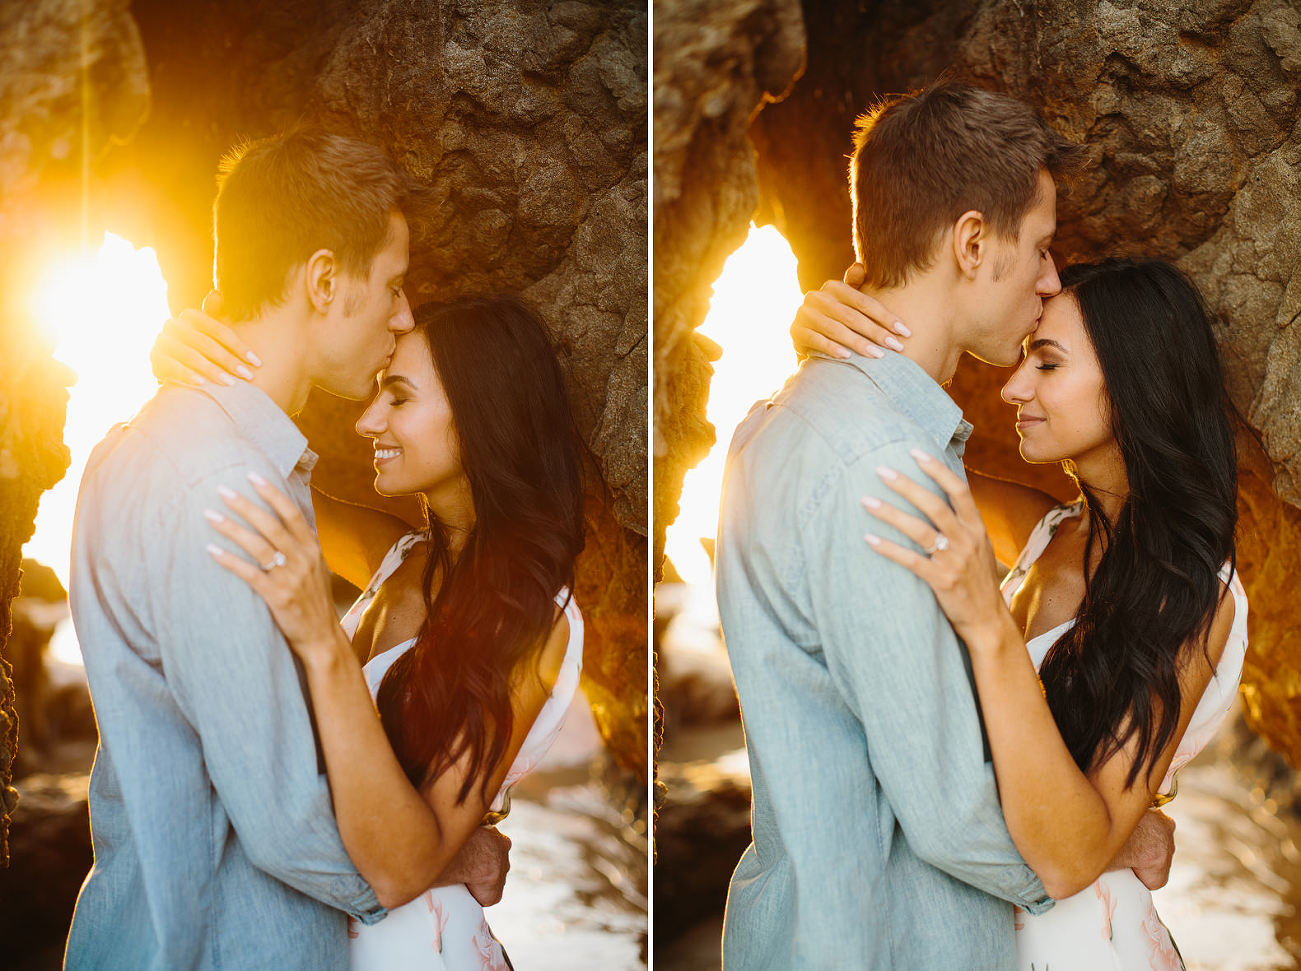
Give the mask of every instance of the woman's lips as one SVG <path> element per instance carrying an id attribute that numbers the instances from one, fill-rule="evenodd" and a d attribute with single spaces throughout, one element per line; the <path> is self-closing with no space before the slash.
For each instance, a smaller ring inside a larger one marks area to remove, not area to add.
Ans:
<path id="1" fill-rule="evenodd" d="M 390 462 L 399 457 L 401 453 L 401 449 L 397 448 L 376 448 L 374 454 L 373 465 L 377 468 Z"/>
<path id="2" fill-rule="evenodd" d="M 1038 424 L 1042 423 L 1045 419 L 1037 417 L 1020 417 L 1016 423 L 1016 430 L 1020 432 Z"/>

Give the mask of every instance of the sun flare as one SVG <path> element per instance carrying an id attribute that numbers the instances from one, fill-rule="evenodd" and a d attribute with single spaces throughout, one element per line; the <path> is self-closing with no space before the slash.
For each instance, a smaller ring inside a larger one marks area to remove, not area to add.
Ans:
<path id="1" fill-rule="evenodd" d="M 33 538 L 26 544 L 23 554 L 52 567 L 66 587 L 73 511 L 79 482 L 91 449 L 113 425 L 129 419 L 158 389 L 147 358 L 154 339 L 170 314 L 166 298 L 166 285 L 153 249 L 136 249 L 129 241 L 107 232 L 98 250 L 54 264 L 36 284 L 30 305 L 35 323 L 45 331 L 56 347 L 54 356 L 78 374 L 68 405 L 64 439 L 71 452 L 71 465 L 64 479 L 42 497 Z"/>
<path id="2" fill-rule="evenodd" d="M 746 243 L 729 257 L 715 286 L 709 312 L 699 331 L 723 347 L 710 386 L 706 416 L 716 429 L 717 441 L 709 456 L 685 476 L 679 517 L 667 531 L 666 553 L 685 582 L 710 584 L 711 567 L 699 540 L 715 537 L 724 463 L 732 433 L 754 403 L 773 395 L 798 365 L 788 330 L 803 297 L 796 275 L 797 261 L 787 242 L 774 227 L 751 227 Z"/>

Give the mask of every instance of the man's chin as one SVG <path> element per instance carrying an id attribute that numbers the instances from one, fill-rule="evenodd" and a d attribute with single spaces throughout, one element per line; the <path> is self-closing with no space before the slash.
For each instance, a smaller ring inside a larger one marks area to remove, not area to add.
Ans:
<path id="1" fill-rule="evenodd" d="M 982 362 L 996 367 L 1005 368 L 1013 367 L 1021 362 L 1021 349 L 1019 343 L 1013 351 L 1007 352 L 1001 350 L 989 350 L 981 352 L 969 351 L 971 356 Z"/>

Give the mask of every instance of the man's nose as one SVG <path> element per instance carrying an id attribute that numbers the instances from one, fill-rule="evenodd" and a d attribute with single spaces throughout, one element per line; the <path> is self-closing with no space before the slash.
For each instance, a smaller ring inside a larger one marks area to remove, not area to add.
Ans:
<path id="1" fill-rule="evenodd" d="M 399 335 L 409 333 L 414 327 L 414 317 L 405 292 L 403 292 L 399 306 L 396 312 L 390 319 L 389 328 L 394 334 Z"/>
<path id="2" fill-rule="evenodd" d="M 1045 299 L 1056 295 L 1061 292 L 1061 284 L 1052 255 L 1048 253 L 1046 260 L 1047 264 L 1045 273 L 1040 276 L 1039 283 L 1036 292 Z"/>

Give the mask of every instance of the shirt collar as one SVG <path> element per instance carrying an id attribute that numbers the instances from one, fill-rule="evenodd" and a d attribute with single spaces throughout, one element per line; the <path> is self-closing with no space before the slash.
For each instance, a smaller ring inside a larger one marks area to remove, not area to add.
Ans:
<path id="1" fill-rule="evenodd" d="M 233 386 L 225 386 L 208 382 L 196 389 L 212 398 L 228 415 L 245 439 L 263 451 L 272 461 L 286 480 L 297 469 L 307 476 L 315 465 L 319 456 L 308 447 L 307 439 L 288 415 L 262 390 L 246 382 L 237 381 Z"/>
<path id="2" fill-rule="evenodd" d="M 952 444 L 959 457 L 963 452 L 974 427 L 963 419 L 962 410 L 935 381 L 916 363 L 902 354 L 887 352 L 884 357 L 877 359 L 854 354 L 846 362 L 859 370 L 881 390 L 900 411 L 915 421 L 944 446 Z"/>

